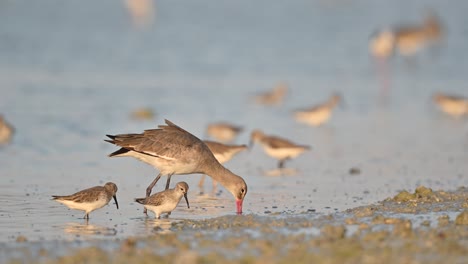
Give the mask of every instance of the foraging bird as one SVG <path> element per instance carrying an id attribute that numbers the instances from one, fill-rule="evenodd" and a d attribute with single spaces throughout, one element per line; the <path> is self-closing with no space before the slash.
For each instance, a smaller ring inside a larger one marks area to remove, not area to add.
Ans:
<path id="1" fill-rule="evenodd" d="M 463 96 L 445 94 L 439 93 L 435 93 L 433 96 L 433 100 L 435 104 L 439 107 L 440 110 L 447 114 L 456 118 L 458 118 L 464 115 L 468 114 L 468 98 L 462 97 Z"/>
<path id="2" fill-rule="evenodd" d="M 244 150 L 248 148 L 246 145 L 228 145 L 217 142 L 206 140 L 204 140 L 204 142 L 208 147 L 211 151 L 220 164 L 223 164 L 228 161 L 232 159 L 235 155 Z M 202 175 L 202 177 L 198 185 L 201 187 L 203 186 L 205 175 Z M 217 186 L 216 185 L 216 181 L 213 181 L 213 187 Z"/>
<path id="3" fill-rule="evenodd" d="M 369 50 L 372 55 L 377 58 L 385 59 L 391 56 L 396 51 L 401 55 L 407 57 L 412 55 L 426 46 L 437 42 L 443 37 L 443 29 L 439 20 L 435 15 L 431 13 L 425 19 L 422 25 L 399 26 L 392 29 L 387 29 L 374 33 L 371 37 L 369 44 Z"/>
<path id="4" fill-rule="evenodd" d="M 110 154 L 109 157 L 123 157 L 128 156 L 136 158 L 150 165 L 159 170 L 159 174 L 147 188 L 146 193 L 147 198 L 151 193 L 151 191 L 162 175 L 167 175 L 166 191 L 169 187 L 171 176 L 175 174 L 187 174 L 200 173 L 205 174 L 217 181 L 228 190 L 229 190 L 236 200 L 237 214 L 242 213 L 242 207 L 244 198 L 247 192 L 247 185 L 243 178 L 233 173 L 221 165 L 216 159 L 206 144 L 190 133 L 168 120 L 165 120 L 166 125 L 161 125 L 156 129 L 149 129 L 140 134 L 106 135 L 112 140 L 105 140 L 122 148 Z"/>
<path id="5" fill-rule="evenodd" d="M 341 96 L 337 94 L 334 94 L 325 102 L 321 104 L 307 108 L 294 111 L 294 117 L 296 121 L 314 126 L 319 126 L 323 124 L 329 120 L 336 105 L 340 103 L 342 100 Z"/>
<path id="6" fill-rule="evenodd" d="M 254 98 L 255 102 L 259 104 L 270 105 L 278 105 L 282 103 L 286 94 L 288 90 L 288 86 L 284 83 L 279 83 L 278 85 L 271 90 L 255 95 Z"/>
<path id="7" fill-rule="evenodd" d="M 10 142 L 14 133 L 14 129 L 12 125 L 10 125 L 0 114 L 0 144 L 6 144 Z"/>
<path id="8" fill-rule="evenodd" d="M 118 203 L 116 197 L 117 187 L 115 183 L 109 182 L 102 186 L 97 186 L 80 191 L 71 195 L 65 196 L 58 196 L 56 195 L 52 196 L 54 200 L 65 205 L 71 209 L 73 209 L 85 211 L 85 215 L 83 218 L 89 219 L 89 213 L 106 205 L 107 205 L 112 198 L 114 199 L 117 209 L 119 208 Z"/>
<path id="9" fill-rule="evenodd" d="M 207 135 L 215 139 L 224 143 L 230 142 L 234 140 L 235 136 L 236 138 L 240 132 L 242 132 L 243 128 L 226 122 L 219 122 L 215 123 L 212 123 L 207 126 L 207 130 L 206 131 Z"/>
<path id="10" fill-rule="evenodd" d="M 186 201 L 188 209 L 190 208 L 188 199 L 187 194 L 189 187 L 186 182 L 178 182 L 174 188 L 165 190 L 161 192 L 156 193 L 148 197 L 142 198 L 136 198 L 135 201 L 140 204 L 144 205 L 145 209 L 149 210 L 154 212 L 155 218 L 160 219 L 160 215 L 163 213 L 171 213 L 176 207 L 180 201 L 183 196 Z"/>
<path id="11" fill-rule="evenodd" d="M 270 156 L 278 160 L 278 168 L 283 168 L 285 161 L 290 159 L 295 158 L 304 152 L 311 149 L 311 146 L 302 145 L 298 145 L 286 139 L 281 138 L 276 136 L 270 136 L 265 134 L 259 130 L 255 130 L 251 133 L 251 137 L 250 146 L 255 142 L 259 142 L 262 146 L 265 152 Z"/>

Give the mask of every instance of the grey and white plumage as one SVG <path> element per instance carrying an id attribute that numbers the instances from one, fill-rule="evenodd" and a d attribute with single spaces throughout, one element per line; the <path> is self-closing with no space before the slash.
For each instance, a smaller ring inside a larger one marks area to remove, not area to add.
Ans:
<path id="1" fill-rule="evenodd" d="M 1 114 L 0 116 L 0 144 L 6 144 L 10 142 L 12 138 L 14 133 L 14 129 L 12 125 L 7 122 Z"/>
<path id="2" fill-rule="evenodd" d="M 282 103 L 285 97 L 288 90 L 288 86 L 284 83 L 280 83 L 271 90 L 257 94 L 254 97 L 255 102 L 259 104 L 270 105 L 278 105 Z"/>
<path id="3" fill-rule="evenodd" d="M 329 120 L 336 105 L 340 103 L 342 99 L 340 95 L 335 93 L 325 102 L 308 108 L 301 109 L 294 111 L 294 117 L 296 121 L 307 124 L 313 126 L 318 126 L 323 124 Z"/>
<path id="4" fill-rule="evenodd" d="M 89 219 L 89 213 L 104 206 L 108 204 L 113 197 L 118 210 L 118 203 L 116 198 L 117 186 L 113 182 L 109 182 L 102 186 L 97 186 L 86 189 L 78 192 L 71 195 L 62 196 L 54 195 L 52 196 L 54 200 L 65 205 L 71 209 L 73 209 L 85 211 L 85 218 Z"/>
<path id="5" fill-rule="evenodd" d="M 148 197 L 142 198 L 136 198 L 135 201 L 140 204 L 144 205 L 145 209 L 149 210 L 154 212 L 155 217 L 159 219 L 162 213 L 169 213 L 173 211 L 176 207 L 180 201 L 183 196 L 186 201 L 188 209 L 190 208 L 189 203 L 187 196 L 188 191 L 189 187 L 186 182 L 178 182 L 174 188 L 165 190 L 161 192 L 156 193 Z"/>
<path id="6" fill-rule="evenodd" d="M 209 124 L 208 125 L 206 131 L 207 135 L 212 138 L 221 142 L 225 143 L 233 141 L 243 129 L 241 126 L 234 125 L 227 122 L 217 122 Z"/>
<path id="7" fill-rule="evenodd" d="M 225 144 L 218 142 L 207 140 L 202 141 L 206 144 L 213 154 L 218 161 L 219 163 L 223 164 L 228 161 L 232 159 L 235 155 L 244 150 L 247 149 L 247 145 L 243 144 L 244 145 L 235 145 Z M 202 175 L 202 178 L 200 179 L 199 186 L 203 186 L 205 175 Z M 215 188 L 216 184 L 216 181 L 213 181 L 213 185 Z"/>
<path id="8" fill-rule="evenodd" d="M 377 58 L 386 59 L 391 56 L 396 52 L 403 56 L 408 57 L 416 53 L 420 50 L 429 45 L 439 42 L 443 36 L 443 27 L 437 16 L 433 13 L 429 13 L 421 25 L 406 25 L 389 28 L 376 32 L 371 36 L 369 44 L 369 50 L 372 56 Z"/>
<path id="9" fill-rule="evenodd" d="M 435 93 L 432 98 L 433 98 L 434 103 L 438 106 L 440 110 L 447 114 L 456 118 L 463 116 L 468 114 L 468 98 L 457 95 L 439 93 Z"/>
<path id="10" fill-rule="evenodd" d="M 112 140 L 105 140 L 122 148 L 110 154 L 110 157 L 116 156 L 117 157 L 128 156 L 136 158 L 154 167 L 159 170 L 159 174 L 148 187 L 145 194 L 149 197 L 152 189 L 162 175 L 167 175 L 166 189 L 170 188 L 169 187 L 171 176 L 175 174 L 188 174 L 199 173 L 208 175 L 229 190 L 236 200 L 237 212 L 242 214 L 242 204 L 247 191 L 247 186 L 243 178 L 229 171 L 218 162 L 206 144 L 190 133 L 166 119 L 166 125 L 161 125 L 156 129 L 149 129 L 140 134 L 132 134 L 106 135 Z"/>
<path id="11" fill-rule="evenodd" d="M 258 130 L 254 130 L 251 134 L 251 144 L 257 142 L 261 144 L 265 152 L 270 156 L 278 160 L 278 168 L 283 168 L 285 161 L 290 159 L 295 158 L 304 152 L 312 148 L 309 146 L 296 144 L 286 139 L 279 137 L 271 135 L 265 135 L 262 131 Z"/>

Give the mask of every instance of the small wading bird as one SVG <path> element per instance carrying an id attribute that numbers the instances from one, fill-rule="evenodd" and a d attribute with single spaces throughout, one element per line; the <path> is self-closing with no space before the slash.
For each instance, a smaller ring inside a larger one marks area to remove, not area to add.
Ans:
<path id="1" fill-rule="evenodd" d="M 270 105 L 278 105 L 282 103 L 286 94 L 288 90 L 288 86 L 284 83 L 280 83 L 276 86 L 272 90 L 261 93 L 254 96 L 254 101 L 259 104 Z"/>
<path id="2" fill-rule="evenodd" d="M 6 144 L 10 142 L 14 133 L 14 129 L 0 114 L 0 144 Z"/>
<path id="3" fill-rule="evenodd" d="M 243 200 L 247 192 L 247 186 L 243 178 L 233 173 L 221 165 L 216 159 L 205 143 L 190 133 L 168 120 L 165 120 L 166 125 L 161 125 L 156 129 L 149 129 L 140 134 L 106 135 L 112 140 L 105 140 L 122 148 L 110 154 L 109 157 L 134 157 L 150 165 L 159 170 L 159 174 L 146 189 L 146 197 L 150 196 L 152 189 L 156 184 L 162 175 L 167 175 L 166 191 L 169 187 L 171 176 L 175 174 L 189 174 L 198 173 L 205 174 L 217 181 L 228 190 L 234 197 L 236 201 L 237 213 L 241 215 L 242 211 Z"/>
<path id="4" fill-rule="evenodd" d="M 78 192 L 71 195 L 63 196 L 58 196 L 56 195 L 52 196 L 54 200 L 65 205 L 71 209 L 73 209 L 85 211 L 85 215 L 83 218 L 89 219 L 89 213 L 106 205 L 107 205 L 112 198 L 114 199 L 117 208 L 118 210 L 118 203 L 116 198 L 117 186 L 113 182 L 109 182 L 102 186 L 97 186 L 87 189 Z"/>
<path id="5" fill-rule="evenodd" d="M 204 140 L 204 142 L 208 147 L 211 151 L 220 164 L 223 164 L 228 161 L 232 159 L 235 155 L 244 150 L 248 148 L 247 147 L 246 145 L 228 145 L 217 142 L 212 141 Z M 198 185 L 201 187 L 205 184 L 204 183 L 205 175 L 202 175 L 202 176 Z M 213 188 L 216 188 L 216 181 L 213 180 Z"/>
<path id="6" fill-rule="evenodd" d="M 336 105 L 340 103 L 342 100 L 341 96 L 337 94 L 334 94 L 325 102 L 321 104 L 307 108 L 294 111 L 294 117 L 296 121 L 307 124 L 313 126 L 319 126 L 323 124 L 329 120 Z"/>
<path id="7" fill-rule="evenodd" d="M 413 55 L 420 50 L 425 47 L 440 41 L 443 35 L 443 30 L 439 19 L 433 14 L 429 14 L 424 21 L 422 25 L 404 26 L 395 27 L 394 29 L 385 29 L 377 32 L 372 35 L 369 44 L 370 53 L 376 58 L 385 59 L 393 55 L 395 50 L 401 55 L 407 57 Z"/>
<path id="8" fill-rule="evenodd" d="M 188 209 L 190 208 L 188 199 L 187 194 L 189 187 L 186 182 L 180 182 L 172 189 L 168 189 L 161 192 L 156 193 L 148 197 L 144 198 L 136 198 L 135 201 L 140 204 L 144 205 L 145 209 L 149 210 L 154 212 L 155 218 L 159 219 L 162 213 L 171 213 L 176 207 L 180 201 L 183 196 L 186 201 Z"/>
<path id="9" fill-rule="evenodd" d="M 276 136 L 270 136 L 265 134 L 259 130 L 254 130 L 251 134 L 250 146 L 255 142 L 257 142 L 261 144 L 265 152 L 270 156 L 278 160 L 278 168 L 283 168 L 285 161 L 290 159 L 295 158 L 304 152 L 311 149 L 311 147 L 303 145 L 298 145 L 286 139 L 281 138 Z"/>
<path id="10" fill-rule="evenodd" d="M 451 95 L 439 93 L 435 93 L 433 96 L 433 100 L 435 104 L 439 107 L 440 110 L 449 115 L 456 118 L 460 118 L 460 117 L 468 114 L 468 99 L 464 97 L 456 95 Z"/>
<path id="11" fill-rule="evenodd" d="M 225 122 L 219 122 L 215 123 L 212 123 L 207 126 L 207 128 L 206 132 L 208 136 L 224 143 L 230 142 L 234 140 L 238 135 L 243 130 L 242 127 L 238 126 Z"/>
<path id="12" fill-rule="evenodd" d="M 383 95 L 387 95 L 388 91 L 390 88 L 390 76 L 387 62 L 390 57 L 396 53 L 406 58 L 410 58 L 419 51 L 426 47 L 439 43 L 443 37 L 443 28 L 439 20 L 436 15 L 430 13 L 426 17 L 422 25 L 401 26 L 393 28 L 389 28 L 378 31 L 371 35 L 369 43 L 369 51 L 376 61 L 377 71 L 379 78 L 381 79 Z"/>

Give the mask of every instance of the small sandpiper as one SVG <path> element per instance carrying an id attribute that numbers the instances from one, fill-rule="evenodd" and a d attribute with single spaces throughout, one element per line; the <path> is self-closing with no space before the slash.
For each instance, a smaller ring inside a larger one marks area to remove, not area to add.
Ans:
<path id="1" fill-rule="evenodd" d="M 284 83 L 278 83 L 272 90 L 257 94 L 254 97 L 255 102 L 259 104 L 270 105 L 280 105 L 283 101 L 285 97 L 288 90 L 288 86 Z"/>
<path id="2" fill-rule="evenodd" d="M 369 44 L 369 52 L 375 57 L 381 59 L 385 59 L 393 55 L 395 50 L 401 55 L 405 57 L 409 57 L 428 45 L 439 42 L 442 38 L 443 34 L 443 29 L 439 20 L 433 13 L 429 13 L 426 17 L 422 25 L 399 26 L 392 29 L 387 29 L 376 32 L 372 35 Z"/>
<path id="3" fill-rule="evenodd" d="M 323 124 L 329 120 L 336 105 L 340 103 L 343 100 L 339 94 L 333 94 L 327 101 L 321 104 L 307 108 L 294 111 L 294 117 L 296 121 L 307 124 L 313 126 L 319 126 Z"/>
<path id="4" fill-rule="evenodd" d="M 451 95 L 439 93 L 435 93 L 433 96 L 433 99 L 435 103 L 440 109 L 442 111 L 447 114 L 456 118 L 459 118 L 464 115 L 468 114 L 468 99 L 464 97 L 456 95 Z"/>
<path id="5" fill-rule="evenodd" d="M 145 209 L 149 210 L 154 212 L 155 218 L 160 219 L 160 215 L 164 213 L 170 214 L 176 207 L 180 201 L 183 196 L 186 201 L 188 208 L 190 208 L 188 199 L 187 194 L 189 187 L 186 182 L 178 182 L 174 188 L 165 190 L 161 192 L 156 193 L 148 197 L 144 198 L 136 198 L 135 201 L 140 204 L 144 205 Z"/>
<path id="6" fill-rule="evenodd" d="M 206 144 L 220 164 L 223 164 L 228 161 L 232 159 L 235 155 L 244 150 L 247 149 L 247 145 L 243 144 L 244 145 L 230 145 L 212 141 L 206 140 L 202 141 Z M 202 175 L 202 177 L 198 185 L 201 187 L 203 186 L 205 178 L 206 175 Z M 216 188 L 216 184 L 217 184 L 215 180 L 213 180 L 213 188 Z"/>
<path id="7" fill-rule="evenodd" d="M 10 125 L 0 114 L 0 144 L 6 144 L 10 142 L 14 133 L 14 129 L 12 125 Z"/>
<path id="8" fill-rule="evenodd" d="M 266 135 L 262 132 L 258 130 L 254 130 L 251 134 L 251 140 L 250 146 L 255 142 L 259 142 L 262 146 L 265 152 L 270 156 L 274 158 L 278 159 L 278 168 L 283 168 L 285 161 L 296 157 L 306 151 L 311 149 L 311 146 L 302 145 L 298 145 L 286 139 L 281 138 L 276 136 L 272 136 Z"/>
<path id="9" fill-rule="evenodd" d="M 226 122 L 215 122 L 217 123 L 212 123 L 207 126 L 206 132 L 208 136 L 224 143 L 227 143 L 233 141 L 243 129 L 241 126 L 234 125 Z"/>
<path id="10" fill-rule="evenodd" d="M 80 191 L 71 195 L 65 196 L 52 196 L 54 200 L 65 205 L 71 209 L 73 209 L 85 211 L 85 215 L 83 218 L 89 219 L 89 213 L 106 205 L 107 205 L 112 198 L 114 199 L 117 208 L 118 210 L 118 203 L 116 198 L 117 186 L 113 182 L 109 182 L 102 186 L 97 186 Z"/>

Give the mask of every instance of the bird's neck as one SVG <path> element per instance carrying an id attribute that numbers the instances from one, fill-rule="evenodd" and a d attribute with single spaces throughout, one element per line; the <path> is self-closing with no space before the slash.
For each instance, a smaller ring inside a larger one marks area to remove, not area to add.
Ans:
<path id="1" fill-rule="evenodd" d="M 209 176 L 214 180 L 218 182 L 222 185 L 226 187 L 226 184 L 229 179 L 233 177 L 236 177 L 236 175 L 227 169 L 222 165 L 217 162 L 204 167 L 203 173 Z"/>

